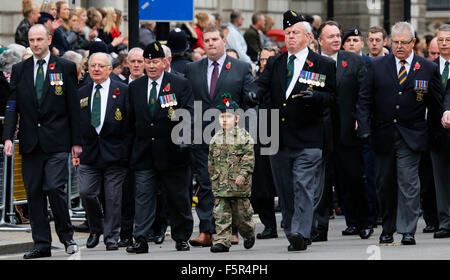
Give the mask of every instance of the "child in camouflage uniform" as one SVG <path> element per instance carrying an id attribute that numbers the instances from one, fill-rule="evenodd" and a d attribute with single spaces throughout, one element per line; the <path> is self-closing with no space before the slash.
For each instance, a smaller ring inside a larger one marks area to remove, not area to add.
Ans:
<path id="1" fill-rule="evenodd" d="M 233 221 L 244 240 L 244 246 L 247 250 L 254 246 L 255 238 L 255 225 L 252 220 L 253 210 L 249 200 L 251 193 L 251 181 L 254 165 L 254 157 L 253 140 L 248 132 L 244 129 L 238 127 L 239 115 L 233 113 L 234 110 L 238 109 L 238 105 L 232 101 L 225 94 L 224 103 L 216 107 L 221 111 L 219 119 L 222 129 L 216 133 L 212 139 L 209 147 L 208 168 L 212 185 L 212 189 L 215 199 L 213 214 L 216 226 L 216 237 L 211 248 L 211 252 L 228 252 L 231 246 L 232 232 L 232 221 Z"/>

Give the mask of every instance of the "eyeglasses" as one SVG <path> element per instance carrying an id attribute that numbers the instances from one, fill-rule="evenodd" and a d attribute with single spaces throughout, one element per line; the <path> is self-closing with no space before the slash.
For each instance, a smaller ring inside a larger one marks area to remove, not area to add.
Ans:
<path id="1" fill-rule="evenodd" d="M 110 66 L 111 65 L 97 64 L 90 64 L 89 67 L 93 69 L 99 68 L 100 69 L 105 69 L 105 68 Z"/>
<path id="2" fill-rule="evenodd" d="M 412 39 L 408 41 L 394 41 L 393 39 L 392 44 L 395 45 L 401 45 L 399 44 L 403 45 L 407 45 L 409 44 L 414 40 Z"/>
<path id="3" fill-rule="evenodd" d="M 450 43 L 450 37 L 445 38 L 441 37 L 437 39 L 437 42 L 442 44 L 442 43 L 446 42 Z"/>

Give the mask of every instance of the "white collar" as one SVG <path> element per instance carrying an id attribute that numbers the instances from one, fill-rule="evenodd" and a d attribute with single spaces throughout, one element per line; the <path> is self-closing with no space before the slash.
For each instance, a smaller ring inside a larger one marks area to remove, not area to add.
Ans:
<path id="1" fill-rule="evenodd" d="M 414 51 L 412 51 L 409 57 L 405 59 L 407 64 L 411 65 L 412 63 L 412 61 L 414 57 Z M 395 58 L 396 64 L 399 64 L 401 60 L 394 56 Z"/>
<path id="2" fill-rule="evenodd" d="M 164 74 L 165 71 L 163 71 L 160 77 L 156 80 L 155 81 L 159 87 L 160 86 L 162 85 L 162 82 Z M 152 80 L 149 76 L 148 81 L 149 86 L 151 85 L 154 80 Z"/>
<path id="3" fill-rule="evenodd" d="M 306 47 L 304 48 L 295 54 L 293 54 L 289 52 L 288 53 L 288 60 L 291 55 L 295 55 L 297 59 L 302 59 L 300 58 L 305 57 L 307 56 L 309 51 L 308 52 L 308 47 Z"/>
<path id="4" fill-rule="evenodd" d="M 45 62 L 48 66 L 49 59 L 51 54 L 49 51 L 47 55 L 45 56 L 47 57 L 44 57 Z M 39 59 L 37 59 L 33 54 L 34 65 L 37 65 L 37 63 Z"/>
<path id="5" fill-rule="evenodd" d="M 220 68 L 221 65 L 222 66 L 225 60 L 227 55 L 226 52 L 217 60 L 217 62 Z M 211 66 L 213 62 L 214 61 L 209 58 L 208 59 L 208 68 L 211 67 Z"/>

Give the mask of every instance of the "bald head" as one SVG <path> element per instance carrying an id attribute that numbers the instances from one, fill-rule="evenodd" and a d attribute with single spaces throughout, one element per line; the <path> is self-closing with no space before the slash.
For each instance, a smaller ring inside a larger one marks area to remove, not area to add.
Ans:
<path id="1" fill-rule="evenodd" d="M 44 25 L 40 24 L 36 24 L 30 27 L 28 34 L 28 37 L 30 48 L 34 56 L 38 59 L 43 59 L 48 55 L 49 51 L 49 47 L 52 38 L 48 30 Z"/>
<path id="2" fill-rule="evenodd" d="M 434 37 L 430 42 L 428 50 L 428 59 L 433 61 L 438 58 L 440 54 L 438 46 L 437 37 Z"/>

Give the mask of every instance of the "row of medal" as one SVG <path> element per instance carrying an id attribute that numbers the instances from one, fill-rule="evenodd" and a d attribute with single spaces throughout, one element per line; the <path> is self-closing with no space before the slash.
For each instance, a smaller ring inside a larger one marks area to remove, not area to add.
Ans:
<path id="1" fill-rule="evenodd" d="M 303 70 L 302 70 L 299 77 L 299 81 L 300 83 L 304 83 L 315 86 L 325 87 L 325 85 L 326 75 L 315 73 Z"/>
<path id="2" fill-rule="evenodd" d="M 50 83 L 52 86 L 57 85 L 63 85 L 63 80 L 62 73 L 50 73 L 49 75 L 50 79 Z"/>
<path id="3" fill-rule="evenodd" d="M 175 94 L 167 94 L 159 97 L 161 105 L 161 108 L 171 107 L 173 106 L 177 106 L 177 102 Z"/>

